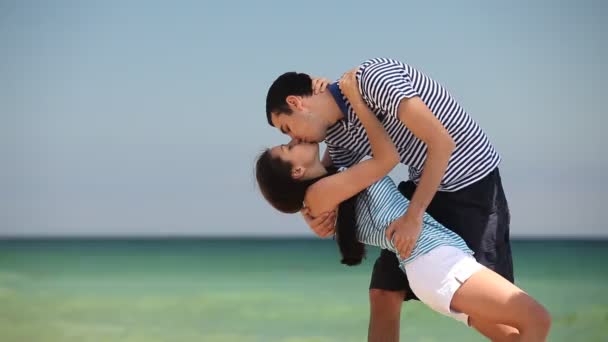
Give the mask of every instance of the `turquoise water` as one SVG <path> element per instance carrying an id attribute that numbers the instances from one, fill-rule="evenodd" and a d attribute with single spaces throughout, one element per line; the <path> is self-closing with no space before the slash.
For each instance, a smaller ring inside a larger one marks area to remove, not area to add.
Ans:
<path id="1" fill-rule="evenodd" d="M 368 317 L 367 289 L 372 265 L 378 250 L 368 249 L 369 256 L 363 265 L 351 268 L 341 265 L 334 242 L 314 239 L 286 240 L 269 239 L 239 240 L 169 240 L 0 240 L 0 342 L 75 341 L 362 341 L 366 340 Z M 545 241 L 515 241 L 513 245 L 517 283 L 545 305 L 553 315 L 554 323 L 549 341 L 608 341 L 608 266 L 608 241 Z M 431 311 L 418 302 L 407 302 L 402 308 L 401 341 L 484 341 L 475 332 L 458 323 Z"/>

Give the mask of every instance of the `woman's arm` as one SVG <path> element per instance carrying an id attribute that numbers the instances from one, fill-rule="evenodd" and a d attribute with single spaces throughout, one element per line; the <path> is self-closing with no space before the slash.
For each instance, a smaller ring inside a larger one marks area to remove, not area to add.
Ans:
<path id="1" fill-rule="evenodd" d="M 356 70 L 352 70 L 343 75 L 339 83 L 341 91 L 346 96 L 366 131 L 371 147 L 373 157 L 355 165 L 345 171 L 322 179 L 311 186 L 307 192 L 305 200 L 306 205 L 310 210 L 313 216 L 326 211 L 331 210 L 345 200 L 357 194 L 389 173 L 399 162 L 399 155 L 394 144 L 381 123 L 364 101 L 359 91 L 358 82 L 355 75 Z"/>
<path id="2" fill-rule="evenodd" d="M 358 82 L 355 75 L 356 69 L 350 71 L 344 75 L 340 82 L 340 89 L 354 108 L 355 113 L 365 128 L 371 148 L 373 157 L 371 164 L 374 164 L 365 168 L 377 167 L 378 169 L 375 174 L 379 175 L 378 179 L 386 175 L 396 166 L 399 161 L 399 154 L 393 142 L 382 124 L 374 113 L 369 108 L 363 99 L 359 89 Z"/>

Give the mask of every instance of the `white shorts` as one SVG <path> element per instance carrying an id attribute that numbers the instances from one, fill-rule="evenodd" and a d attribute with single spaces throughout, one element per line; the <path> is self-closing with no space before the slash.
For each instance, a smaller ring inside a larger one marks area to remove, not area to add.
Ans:
<path id="1" fill-rule="evenodd" d="M 418 298 L 425 304 L 434 310 L 440 313 L 453 318 L 468 325 L 468 315 L 450 310 L 451 302 L 454 295 L 461 285 L 484 266 L 478 263 L 473 256 L 455 247 L 449 246 L 440 246 L 406 264 L 405 269 L 411 288 Z"/>

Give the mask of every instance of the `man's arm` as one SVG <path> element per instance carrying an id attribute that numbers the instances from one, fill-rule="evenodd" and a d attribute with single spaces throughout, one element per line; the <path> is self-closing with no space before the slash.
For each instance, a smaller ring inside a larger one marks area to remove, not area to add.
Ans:
<path id="1" fill-rule="evenodd" d="M 446 170 L 455 145 L 454 141 L 443 125 L 434 115 L 422 100 L 417 92 L 413 87 L 410 77 L 397 61 L 383 60 L 368 66 L 360 72 L 360 84 L 364 96 L 387 114 L 398 118 L 415 136 L 426 144 L 427 152 L 420 181 L 405 215 L 393 222 L 386 232 L 387 238 L 392 239 L 399 253 L 403 257 L 409 256 L 419 236 L 422 225 L 423 215 L 438 189 Z"/>
<path id="2" fill-rule="evenodd" d="M 393 241 L 401 257 L 406 258 L 410 255 L 418 239 L 422 227 L 423 216 L 428 206 L 435 195 L 447 168 L 449 160 L 455 147 L 454 141 L 442 124 L 432 113 L 419 97 L 401 99 L 398 111 L 399 118 L 415 136 L 424 142 L 427 148 L 427 154 L 420 180 L 405 214 L 390 225 L 386 232 L 387 238 Z"/>
<path id="3" fill-rule="evenodd" d="M 418 186 L 412 197 L 408 212 L 421 220 L 424 213 L 435 195 L 447 168 L 449 160 L 455 147 L 455 143 L 449 133 L 442 124 L 433 114 L 419 97 L 402 99 L 399 106 L 398 113 L 399 118 L 408 128 L 414 135 L 425 143 L 427 148 L 427 155 Z"/>

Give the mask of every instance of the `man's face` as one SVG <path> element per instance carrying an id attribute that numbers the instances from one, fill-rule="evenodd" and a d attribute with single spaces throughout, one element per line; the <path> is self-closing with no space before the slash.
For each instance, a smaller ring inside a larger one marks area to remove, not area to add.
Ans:
<path id="1" fill-rule="evenodd" d="M 288 135 L 295 140 L 308 143 L 318 143 L 323 141 L 327 134 L 327 125 L 323 122 L 319 116 L 307 111 L 294 109 L 291 114 L 279 113 L 272 113 L 272 120 L 273 126 L 280 130 L 284 134 Z"/>

